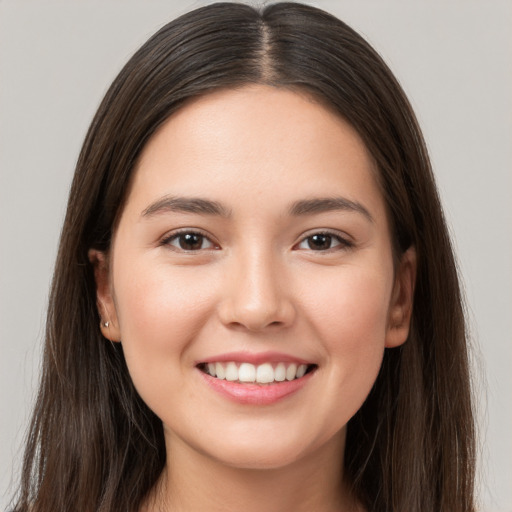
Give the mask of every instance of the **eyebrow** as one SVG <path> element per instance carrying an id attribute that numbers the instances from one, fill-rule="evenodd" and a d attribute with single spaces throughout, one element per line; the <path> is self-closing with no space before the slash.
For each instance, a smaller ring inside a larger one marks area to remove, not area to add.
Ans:
<path id="1" fill-rule="evenodd" d="M 350 200 L 342 197 L 328 197 L 324 198 L 315 198 L 297 201 L 290 206 L 290 214 L 294 216 L 298 216 L 319 213 L 334 211 L 342 211 L 353 212 L 361 214 L 371 222 L 375 222 L 369 211 L 359 202 Z"/>
<path id="2" fill-rule="evenodd" d="M 163 213 L 171 212 L 200 214 L 205 215 L 213 215 L 225 217 L 229 217 L 231 214 L 230 210 L 226 208 L 218 202 L 201 198 L 194 198 L 170 196 L 166 196 L 149 205 L 142 213 L 141 217 L 152 217 L 158 214 Z"/>
<path id="3" fill-rule="evenodd" d="M 195 198 L 175 196 L 166 196 L 149 205 L 142 213 L 141 217 L 152 217 L 162 213 L 172 212 L 219 216 L 227 218 L 231 216 L 231 211 L 219 202 L 201 198 Z M 314 198 L 296 201 L 289 207 L 289 214 L 292 216 L 300 216 L 335 211 L 342 211 L 353 212 L 361 214 L 371 222 L 375 221 L 370 213 L 361 203 L 341 197 L 328 197 L 324 198 Z"/>

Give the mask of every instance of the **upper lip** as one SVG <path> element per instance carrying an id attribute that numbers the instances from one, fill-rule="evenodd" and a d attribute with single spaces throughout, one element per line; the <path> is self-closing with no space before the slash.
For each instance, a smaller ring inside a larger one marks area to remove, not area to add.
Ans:
<path id="1" fill-rule="evenodd" d="M 289 354 L 274 351 L 270 351 L 255 353 L 244 351 L 238 351 L 214 355 L 203 359 L 197 362 L 196 364 L 222 362 L 231 362 L 242 363 L 246 362 L 255 365 L 266 363 L 277 363 L 281 362 L 285 363 L 306 364 L 312 364 L 312 362 Z"/>

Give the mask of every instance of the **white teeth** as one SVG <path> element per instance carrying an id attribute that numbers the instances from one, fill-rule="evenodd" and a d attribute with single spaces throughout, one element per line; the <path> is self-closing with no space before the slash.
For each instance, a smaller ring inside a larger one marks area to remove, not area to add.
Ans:
<path id="1" fill-rule="evenodd" d="M 231 363 L 228 363 L 226 368 L 225 375 L 226 380 L 230 381 L 234 381 L 238 380 L 238 369 L 235 363 L 233 362 L 229 362 Z"/>
<path id="2" fill-rule="evenodd" d="M 279 363 L 276 367 L 274 371 L 275 376 L 274 377 L 276 381 L 281 382 L 285 380 L 286 376 L 286 368 L 284 364 L 283 363 Z"/>
<path id="3" fill-rule="evenodd" d="M 238 380 L 241 382 L 255 382 L 256 378 L 256 368 L 253 364 L 247 363 L 242 363 L 238 370 Z"/>
<path id="4" fill-rule="evenodd" d="M 225 371 L 224 366 L 220 363 L 216 363 L 215 368 L 216 373 L 216 377 L 220 379 L 224 379 L 225 377 Z"/>
<path id="5" fill-rule="evenodd" d="M 306 372 L 308 366 L 303 364 L 298 367 L 296 377 L 299 378 L 303 377 Z"/>
<path id="6" fill-rule="evenodd" d="M 307 364 L 298 365 L 294 363 L 278 363 L 274 366 L 270 363 L 264 363 L 258 366 L 248 363 L 242 363 L 238 366 L 235 362 L 222 363 L 218 362 L 216 363 L 207 363 L 204 369 L 211 376 L 221 380 L 236 381 L 243 383 L 250 383 L 269 384 L 273 382 L 282 382 L 286 380 L 291 381 L 304 376 L 307 370 Z"/>
<path id="7" fill-rule="evenodd" d="M 286 373 L 286 380 L 290 381 L 295 379 L 297 370 L 297 365 L 293 363 L 287 368 Z"/>
<path id="8" fill-rule="evenodd" d="M 256 373 L 256 382 L 263 384 L 270 383 L 274 381 L 274 371 L 271 364 L 267 363 L 258 366 Z"/>

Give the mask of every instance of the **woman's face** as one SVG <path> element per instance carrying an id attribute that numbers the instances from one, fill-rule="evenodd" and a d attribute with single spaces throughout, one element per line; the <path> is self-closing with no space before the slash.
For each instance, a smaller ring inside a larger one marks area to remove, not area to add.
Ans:
<path id="1" fill-rule="evenodd" d="M 374 177 L 374 163 L 353 127 L 303 94 L 264 86 L 252 86 L 212 93 L 189 103 L 160 128 L 143 150 L 107 262 L 101 254 L 90 251 L 95 265 L 101 316 L 111 324 L 102 330 L 107 338 L 122 342 L 129 372 L 141 397 L 163 422 L 167 444 L 234 466 L 252 468 L 280 467 L 316 454 L 341 453 L 346 424 L 361 406 L 377 377 L 385 348 L 401 344 L 407 336 L 414 269 L 411 254 L 394 270 L 389 226 L 384 200 Z"/>

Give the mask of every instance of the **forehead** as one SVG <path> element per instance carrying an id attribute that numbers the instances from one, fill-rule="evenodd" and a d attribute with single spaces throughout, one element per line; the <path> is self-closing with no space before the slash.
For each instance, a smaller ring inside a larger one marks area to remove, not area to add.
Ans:
<path id="1" fill-rule="evenodd" d="M 262 201 L 273 204 L 316 196 L 343 195 L 350 199 L 359 200 L 358 196 L 366 196 L 366 201 L 383 202 L 375 177 L 376 171 L 372 157 L 354 128 L 342 118 L 304 93 L 254 84 L 238 89 L 216 91 L 191 101 L 167 120 L 146 145 L 142 152 L 135 170 L 127 207 L 137 206 L 140 212 L 159 196 L 166 195 L 207 196 L 219 201 L 228 202 L 236 195 L 245 197 L 248 204 Z"/>

